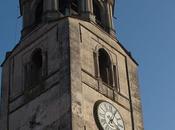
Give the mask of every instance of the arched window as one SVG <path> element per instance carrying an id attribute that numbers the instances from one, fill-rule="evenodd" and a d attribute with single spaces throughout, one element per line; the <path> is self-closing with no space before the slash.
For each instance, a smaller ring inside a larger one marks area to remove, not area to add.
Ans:
<path id="1" fill-rule="evenodd" d="M 109 56 L 107 52 L 103 49 L 99 49 L 99 53 L 98 51 L 99 55 L 99 58 L 98 56 L 99 62 L 99 66 L 100 76 L 101 80 L 107 84 L 112 86 L 113 84 L 112 71 L 111 66 L 112 68 L 111 63 L 111 61 Z"/>
<path id="2" fill-rule="evenodd" d="M 42 72 L 43 62 L 42 51 L 41 49 L 37 49 L 32 53 L 31 57 L 31 61 L 26 65 L 25 72 L 25 82 L 27 87 L 33 87 L 33 86 L 38 84 L 41 80 L 42 76 Z"/>
<path id="3" fill-rule="evenodd" d="M 100 24 L 102 23 L 102 16 L 101 18 L 102 14 L 101 16 L 102 11 L 101 13 L 102 9 L 100 2 L 97 0 L 93 0 L 93 13 L 96 17 L 96 22 Z"/>
<path id="4" fill-rule="evenodd" d="M 43 6 L 43 0 L 41 0 L 37 6 L 35 12 L 35 24 L 38 24 L 42 22 Z"/>

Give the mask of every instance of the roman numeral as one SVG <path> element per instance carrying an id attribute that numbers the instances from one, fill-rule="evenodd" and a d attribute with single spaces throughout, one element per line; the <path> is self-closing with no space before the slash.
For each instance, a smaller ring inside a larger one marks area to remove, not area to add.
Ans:
<path id="1" fill-rule="evenodd" d="M 120 118 L 116 118 L 118 122 L 119 121 L 123 119 Z"/>
<path id="2" fill-rule="evenodd" d="M 104 112 L 106 112 L 102 106 L 100 106 L 100 109 Z"/>
<path id="3" fill-rule="evenodd" d="M 101 119 L 100 121 L 103 126 L 106 124 L 106 120 L 105 119 Z"/>
<path id="4" fill-rule="evenodd" d="M 124 128 L 123 125 L 119 124 L 117 125 L 121 128 Z"/>
<path id="5" fill-rule="evenodd" d="M 104 118 L 105 118 L 105 114 L 99 113 L 99 116 L 103 117 Z"/>
<path id="6" fill-rule="evenodd" d="M 105 130 L 110 130 L 110 126 L 109 128 L 108 124 L 105 128 Z"/>
<path id="7" fill-rule="evenodd" d="M 108 108 L 106 104 L 104 104 L 105 109 L 108 110 Z"/>
<path id="8" fill-rule="evenodd" d="M 112 106 L 110 104 L 109 109 L 112 113 Z"/>

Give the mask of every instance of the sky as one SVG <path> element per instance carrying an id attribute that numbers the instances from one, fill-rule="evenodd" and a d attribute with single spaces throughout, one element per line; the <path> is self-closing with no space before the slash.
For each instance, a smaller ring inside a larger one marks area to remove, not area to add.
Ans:
<path id="1" fill-rule="evenodd" d="M 119 41 L 131 52 L 133 56 L 139 64 L 139 73 L 140 89 L 144 119 L 144 126 L 145 130 L 175 130 L 175 68 L 174 70 L 175 64 L 175 21 L 175 0 L 116 0 L 115 15 L 116 19 L 115 20 L 116 34 Z M 2 0 L 0 4 L 0 62 L 2 62 L 5 56 L 5 52 L 11 50 L 16 44 L 19 40 L 20 36 L 21 24 L 21 20 L 16 18 L 19 16 L 19 11 L 18 0 Z"/>

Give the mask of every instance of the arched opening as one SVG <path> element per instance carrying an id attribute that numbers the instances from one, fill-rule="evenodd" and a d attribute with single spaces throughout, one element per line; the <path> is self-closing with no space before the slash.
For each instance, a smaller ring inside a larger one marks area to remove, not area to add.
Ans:
<path id="1" fill-rule="evenodd" d="M 42 57 L 42 53 L 41 49 L 38 49 L 34 51 L 31 58 L 31 77 L 32 81 L 31 79 L 31 84 L 34 85 L 38 83 L 39 83 L 40 79 L 41 81 L 42 71 L 42 64 L 43 62 Z"/>
<path id="2" fill-rule="evenodd" d="M 38 69 L 42 67 L 42 53 L 41 49 L 38 49 L 34 51 L 32 55 L 32 59 L 31 57 L 32 61 L 32 62 L 36 69 Z"/>
<path id="3" fill-rule="evenodd" d="M 42 22 L 43 6 L 43 0 L 41 0 L 37 6 L 35 12 L 35 24 L 38 24 Z"/>
<path id="4" fill-rule="evenodd" d="M 101 14 L 102 12 L 101 13 L 102 9 L 100 2 L 97 0 L 93 0 L 93 13 L 96 17 L 96 22 L 100 24 L 101 26 L 102 22 L 102 16 Z"/>
<path id="5" fill-rule="evenodd" d="M 69 1 L 65 0 L 59 0 L 59 10 L 64 16 L 66 12 L 66 8 L 68 3 L 67 2 Z"/>
<path id="6" fill-rule="evenodd" d="M 71 3 L 71 7 L 74 11 L 78 13 L 79 1 L 80 0 L 72 0 Z"/>
<path id="7" fill-rule="evenodd" d="M 36 85 L 41 81 L 42 77 L 43 60 L 42 54 L 42 50 L 41 49 L 37 49 L 32 53 L 30 61 L 25 66 L 25 83 L 26 87 L 31 88 Z"/>
<path id="8" fill-rule="evenodd" d="M 98 56 L 99 62 L 99 66 L 100 76 L 101 80 L 107 84 L 112 86 L 113 85 L 112 72 L 111 65 L 111 61 L 109 56 L 107 52 L 103 49 L 99 49 L 99 58 Z"/>

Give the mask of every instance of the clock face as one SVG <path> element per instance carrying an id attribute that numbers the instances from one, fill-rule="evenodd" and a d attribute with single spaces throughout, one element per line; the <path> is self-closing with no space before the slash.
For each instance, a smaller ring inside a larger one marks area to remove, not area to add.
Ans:
<path id="1" fill-rule="evenodd" d="M 98 103 L 94 109 L 96 121 L 100 129 L 105 130 L 125 130 L 123 120 L 119 112 L 112 104 L 105 101 L 100 101 L 102 102 Z"/>

